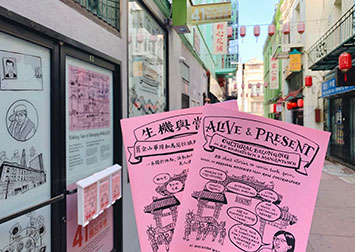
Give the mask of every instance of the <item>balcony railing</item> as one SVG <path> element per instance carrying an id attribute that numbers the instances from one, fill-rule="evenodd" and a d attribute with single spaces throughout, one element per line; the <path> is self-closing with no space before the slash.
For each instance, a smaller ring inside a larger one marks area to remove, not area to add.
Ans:
<path id="1" fill-rule="evenodd" d="M 223 55 L 218 57 L 216 61 L 216 72 L 220 71 L 218 70 L 229 69 L 236 69 L 237 67 L 237 58 L 238 58 L 237 54 L 226 54 L 228 55 Z"/>
<path id="2" fill-rule="evenodd" d="M 313 45 L 309 51 L 309 55 L 308 59 L 310 68 L 314 70 L 328 70 L 337 65 L 337 58 L 335 54 L 334 57 L 329 57 L 325 62 L 321 64 L 324 66 L 317 66 L 315 65 L 325 59 L 328 55 L 337 51 L 337 55 L 342 51 L 346 50 L 339 47 L 345 44 L 349 41 L 354 37 L 354 14 L 355 6 L 354 6 L 346 12 L 317 42 Z"/>

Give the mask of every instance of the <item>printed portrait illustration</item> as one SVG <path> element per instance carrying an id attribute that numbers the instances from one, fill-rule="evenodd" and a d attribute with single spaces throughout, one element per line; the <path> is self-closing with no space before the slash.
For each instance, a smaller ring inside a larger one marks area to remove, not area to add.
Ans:
<path id="1" fill-rule="evenodd" d="M 14 58 L 3 57 L 2 59 L 3 61 L 3 71 L 4 78 L 9 80 L 13 79 L 17 79 L 17 72 L 16 63 L 16 59 Z"/>
<path id="2" fill-rule="evenodd" d="M 6 119 L 8 132 L 15 140 L 24 142 L 28 140 L 34 136 L 37 130 L 38 122 L 38 116 L 36 108 L 29 102 L 25 100 L 18 100 L 10 106 L 9 110 L 8 108 Z"/>
<path id="3" fill-rule="evenodd" d="M 295 250 L 295 237 L 290 233 L 286 231 L 280 230 L 274 234 L 272 244 L 272 248 L 270 249 L 263 249 L 259 252 L 294 252 Z"/>

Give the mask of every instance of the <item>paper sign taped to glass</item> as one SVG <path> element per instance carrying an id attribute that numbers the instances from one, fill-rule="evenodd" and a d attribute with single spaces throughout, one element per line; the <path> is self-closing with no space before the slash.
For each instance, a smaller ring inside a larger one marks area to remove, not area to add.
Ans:
<path id="1" fill-rule="evenodd" d="M 330 133 L 256 116 L 250 114 L 219 108 L 213 105 L 207 105 L 204 111 L 191 162 L 191 167 L 185 185 L 184 193 L 179 210 L 179 217 L 176 223 L 174 237 L 169 251 L 182 251 L 187 252 L 200 251 L 209 251 L 222 252 L 233 251 L 254 252 L 279 251 L 290 252 L 294 251 L 301 252 L 306 251 L 307 243 L 322 169 L 328 144 Z"/>
<path id="2" fill-rule="evenodd" d="M 192 152 L 195 146 L 196 138 L 202 119 L 202 113 L 203 107 L 192 108 L 131 118 L 121 120 L 122 130 L 133 201 L 141 251 L 146 252 L 152 251 L 157 252 L 169 251 L 170 244 L 172 240 L 175 226 L 179 213 L 179 209 L 187 175 L 191 165 Z M 237 110 L 237 105 L 236 101 L 231 101 L 216 105 L 227 108 Z"/>

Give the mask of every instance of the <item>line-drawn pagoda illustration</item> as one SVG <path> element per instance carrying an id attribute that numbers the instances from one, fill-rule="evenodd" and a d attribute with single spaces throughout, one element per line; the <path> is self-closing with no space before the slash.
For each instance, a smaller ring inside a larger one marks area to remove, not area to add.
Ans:
<path id="1" fill-rule="evenodd" d="M 159 250 L 159 246 L 164 245 L 166 250 L 169 251 L 169 249 L 177 219 L 178 213 L 177 209 L 181 202 L 173 195 L 179 192 L 183 191 L 187 175 L 187 170 L 183 170 L 180 174 L 176 174 L 164 183 L 156 188 L 156 192 L 164 196 L 163 198 L 153 197 L 152 203 L 144 207 L 144 212 L 152 214 L 155 222 L 155 227 L 151 225 L 147 228 L 146 232 L 151 245 L 152 251 L 156 252 Z M 162 221 L 166 222 L 166 217 L 171 217 L 171 221 L 164 225 Z"/>
<path id="2" fill-rule="evenodd" d="M 20 251 L 45 252 L 47 247 L 44 242 L 44 236 L 46 232 L 46 229 L 44 224 L 44 220 L 43 216 L 39 215 L 38 217 L 35 217 L 35 212 L 32 212 L 26 215 L 29 219 L 28 225 L 25 228 L 18 223 L 14 224 L 9 231 L 9 244 L 4 247 L 1 251 L 5 252 Z"/>
<path id="3" fill-rule="evenodd" d="M 23 148 L 21 157 L 19 157 L 18 150 L 15 151 L 13 156 L 10 161 L 5 157 L 0 166 L 0 200 L 5 200 L 10 197 L 25 193 L 26 192 L 46 183 L 46 172 L 44 169 L 42 153 L 38 154 L 33 153 L 34 149 L 31 146 L 29 157 L 33 158 L 27 161 L 25 148 L 24 150 Z"/>

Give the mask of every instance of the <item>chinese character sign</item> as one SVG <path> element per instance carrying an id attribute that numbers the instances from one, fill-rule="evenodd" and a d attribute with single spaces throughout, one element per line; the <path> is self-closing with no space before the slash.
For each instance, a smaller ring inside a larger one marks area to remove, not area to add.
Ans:
<path id="1" fill-rule="evenodd" d="M 295 49 L 289 55 L 290 62 L 289 65 L 289 70 L 292 72 L 300 72 L 302 69 L 302 65 L 301 56 L 302 54 Z"/>
<path id="2" fill-rule="evenodd" d="M 213 38 L 214 44 L 213 42 L 214 48 L 213 53 L 216 54 L 227 54 L 227 23 L 225 22 L 223 23 L 215 23 L 213 28 Z"/>
<path id="3" fill-rule="evenodd" d="M 191 7 L 191 16 L 188 17 L 188 22 L 192 25 L 196 25 L 208 23 L 212 23 L 226 21 L 230 21 L 232 16 L 232 11 L 231 2 L 224 2 L 226 3 L 208 4 L 196 5 Z"/>
<path id="4" fill-rule="evenodd" d="M 279 87 L 279 77 L 278 72 L 279 74 L 278 60 L 274 58 L 271 58 L 270 61 L 270 89 L 278 89 Z"/>

